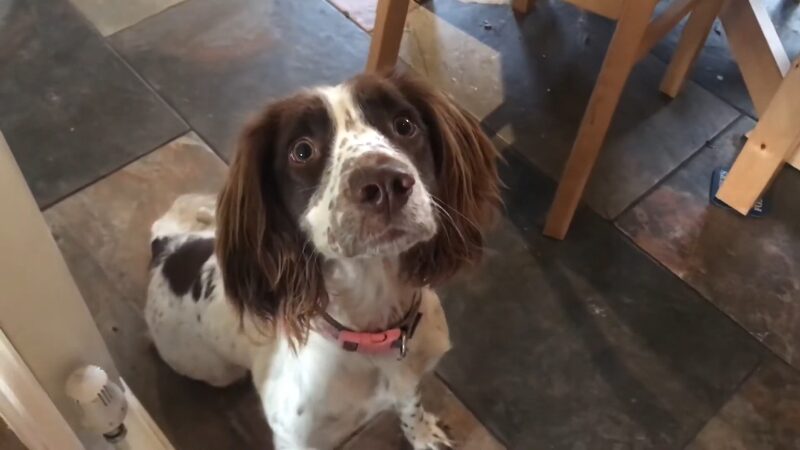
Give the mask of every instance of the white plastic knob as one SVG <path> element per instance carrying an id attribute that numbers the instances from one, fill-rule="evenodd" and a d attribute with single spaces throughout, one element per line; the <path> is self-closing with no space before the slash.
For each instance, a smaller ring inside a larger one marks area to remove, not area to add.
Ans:
<path id="1" fill-rule="evenodd" d="M 68 378 L 66 382 L 66 392 L 69 397 L 74 399 L 83 412 L 83 424 L 87 429 L 101 433 L 109 440 L 121 439 L 125 435 L 124 420 L 127 414 L 128 406 L 123 391 L 119 386 L 109 380 L 108 376 L 102 368 L 95 366 L 87 366 L 75 370 Z"/>

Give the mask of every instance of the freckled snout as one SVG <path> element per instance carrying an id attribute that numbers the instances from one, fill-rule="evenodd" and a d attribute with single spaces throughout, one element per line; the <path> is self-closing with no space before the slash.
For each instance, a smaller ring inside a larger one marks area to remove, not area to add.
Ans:
<path id="1" fill-rule="evenodd" d="M 360 157 L 348 178 L 348 192 L 350 201 L 362 210 L 392 216 L 399 212 L 406 205 L 415 185 L 415 178 L 407 166 L 402 162 L 385 155 L 370 155 Z"/>

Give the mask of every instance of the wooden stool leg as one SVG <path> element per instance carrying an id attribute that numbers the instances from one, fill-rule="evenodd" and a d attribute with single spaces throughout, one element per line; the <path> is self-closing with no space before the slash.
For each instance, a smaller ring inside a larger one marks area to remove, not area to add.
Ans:
<path id="1" fill-rule="evenodd" d="M 623 89 L 630 73 L 637 60 L 636 56 L 654 9 L 656 0 L 626 0 L 624 4 L 614 33 L 593 91 L 579 128 L 578 133 L 558 186 L 554 201 L 545 224 L 544 235 L 563 240 L 575 212 L 609 126 Z"/>
<path id="2" fill-rule="evenodd" d="M 536 0 L 513 0 L 512 5 L 513 10 L 521 14 L 527 14 L 532 8 Z"/>
<path id="3" fill-rule="evenodd" d="M 375 72 L 384 71 L 392 68 L 396 65 L 409 4 L 409 0 L 379 0 L 366 68 L 366 72 Z"/>
<path id="4" fill-rule="evenodd" d="M 735 162 L 716 196 L 728 205 L 743 214 L 747 214 L 755 202 L 768 187 L 785 162 L 800 146 L 800 130 L 796 124 L 800 113 L 800 60 L 798 60 L 779 87 Z"/>
<path id="5" fill-rule="evenodd" d="M 723 0 L 701 0 L 691 13 L 674 54 L 670 62 L 660 86 L 661 91 L 672 98 L 676 97 L 684 84 L 695 61 L 705 43 L 715 19 L 719 14 L 723 5 Z"/>

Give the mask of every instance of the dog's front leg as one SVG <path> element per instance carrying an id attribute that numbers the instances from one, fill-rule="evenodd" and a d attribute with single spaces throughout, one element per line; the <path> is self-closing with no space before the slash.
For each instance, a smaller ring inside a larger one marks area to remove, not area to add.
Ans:
<path id="1" fill-rule="evenodd" d="M 396 411 L 401 421 L 401 426 L 404 434 L 415 450 L 449 450 L 453 448 L 454 442 L 447 432 L 445 427 L 436 415 L 425 410 L 422 404 L 418 387 L 418 379 L 414 382 L 395 390 L 397 396 L 395 404 Z M 412 380 L 403 380 L 407 382 Z"/>

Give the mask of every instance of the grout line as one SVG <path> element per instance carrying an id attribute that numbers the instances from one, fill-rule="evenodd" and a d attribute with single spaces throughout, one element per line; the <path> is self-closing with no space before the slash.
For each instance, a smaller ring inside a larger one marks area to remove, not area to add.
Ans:
<path id="1" fill-rule="evenodd" d="M 664 270 L 671 276 L 678 280 L 701 299 L 703 300 L 737 328 L 743 331 L 749 339 L 756 343 L 764 354 L 768 354 L 791 366 L 786 360 L 771 349 L 764 343 L 758 339 L 745 327 L 720 307 L 710 298 L 692 284 L 682 278 L 677 274 L 668 266 L 656 258 L 637 244 L 633 237 L 620 228 L 613 226 L 628 244 L 647 258 L 658 267 Z M 797 372 L 800 373 L 800 368 Z"/>
<path id="2" fill-rule="evenodd" d="M 330 0 L 323 0 L 324 2 L 329 4 L 329 6 L 333 7 L 336 11 L 343 15 L 347 20 L 353 23 L 356 27 L 364 32 L 369 36 L 371 36 L 371 30 L 368 30 L 360 25 L 352 16 L 348 11 L 340 7 L 335 4 Z M 374 29 L 374 23 L 373 26 Z"/>
<path id="3" fill-rule="evenodd" d="M 71 9 L 75 14 L 78 20 L 83 22 L 87 29 L 97 37 L 101 43 L 128 71 L 134 78 L 139 80 L 146 89 L 156 100 L 161 102 L 178 120 L 184 128 L 175 134 L 160 142 L 155 146 L 129 160 L 124 161 L 120 164 L 106 173 L 102 173 L 89 181 L 67 192 L 39 205 L 40 212 L 44 212 L 73 195 L 99 182 L 144 157 L 150 154 L 172 141 L 193 131 L 210 149 L 213 153 L 227 165 L 227 161 L 214 147 L 210 145 L 208 139 L 199 132 L 195 130 L 177 108 L 164 98 L 111 44 L 108 38 L 102 35 L 93 22 L 79 9 L 70 3 L 66 7 Z"/>
<path id="4" fill-rule="evenodd" d="M 745 115 L 739 114 L 732 119 L 732 121 L 725 125 L 715 134 L 707 140 L 698 148 L 666 174 L 659 179 L 656 183 L 639 195 L 616 215 L 608 219 L 604 219 L 615 224 L 626 214 L 637 206 L 656 190 L 664 184 L 670 178 L 685 167 L 702 153 L 704 149 L 711 146 L 713 142 L 735 126 Z"/>
<path id="5" fill-rule="evenodd" d="M 107 172 L 102 174 L 88 182 L 64 194 L 59 196 L 52 200 L 42 204 L 39 208 L 42 213 L 51 208 L 75 194 L 101 181 L 120 171 L 143 158 L 153 153 L 167 144 L 193 131 L 193 129 L 183 130 L 158 143 L 153 147 L 143 153 L 137 155 L 131 159 L 123 162 L 117 167 Z"/>
<path id="6" fill-rule="evenodd" d="M 117 60 L 121 62 L 125 68 L 149 90 L 151 94 L 172 112 L 186 128 L 182 133 L 194 132 L 202 139 L 217 156 L 227 163 L 227 161 L 224 157 L 215 147 L 208 144 L 209 140 L 201 133 L 192 127 L 190 123 L 177 107 L 161 94 L 112 44 L 110 38 L 118 33 L 115 33 L 106 37 L 102 35 L 93 22 L 86 17 L 78 8 L 70 4 L 69 7 L 72 8 L 88 27 L 101 40 L 103 44 Z M 177 4 L 165 9 L 159 13 L 149 16 L 136 23 L 138 24 L 189 0 L 183 0 Z"/>
<path id="7" fill-rule="evenodd" d="M 209 143 L 209 139 L 204 134 L 193 128 L 190 122 L 181 112 L 177 107 L 164 96 L 141 74 L 134 67 L 110 42 L 106 41 L 106 44 L 112 52 L 128 69 L 134 75 L 169 109 L 174 113 L 187 128 L 187 132 L 192 131 L 206 143 L 211 150 L 227 164 L 227 160 L 221 152 L 214 146 Z"/>
<path id="8" fill-rule="evenodd" d="M 113 32 L 105 36 L 103 36 L 106 40 L 111 38 L 116 35 L 133 28 L 138 25 L 147 21 L 168 11 L 177 7 L 178 6 L 188 2 L 190 0 L 180 0 L 175 3 L 170 5 L 163 9 L 140 19 L 136 22 L 128 25 Z"/>
<path id="9" fill-rule="evenodd" d="M 686 448 L 694 442 L 700 434 L 710 422 L 719 416 L 722 410 L 741 390 L 744 385 L 755 375 L 758 370 L 764 366 L 767 362 L 762 359 L 743 377 L 731 392 L 731 394 L 726 397 L 714 411 L 707 420 L 696 429 L 679 448 L 686 450 Z"/>
<path id="10" fill-rule="evenodd" d="M 436 379 L 444 385 L 444 386 L 457 400 L 475 419 L 493 438 L 507 449 L 509 444 L 502 437 L 498 430 L 495 430 L 494 427 L 488 426 L 482 421 L 474 409 L 470 407 L 467 403 L 462 400 L 461 396 L 457 395 L 456 392 L 448 382 L 439 374 L 438 370 L 434 370 L 433 375 Z"/>

